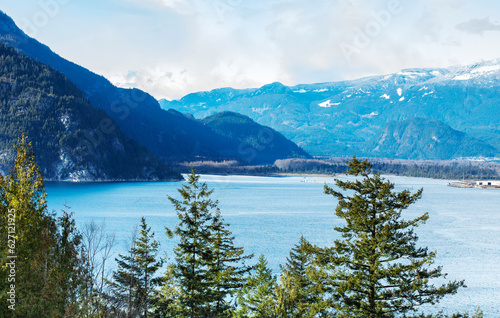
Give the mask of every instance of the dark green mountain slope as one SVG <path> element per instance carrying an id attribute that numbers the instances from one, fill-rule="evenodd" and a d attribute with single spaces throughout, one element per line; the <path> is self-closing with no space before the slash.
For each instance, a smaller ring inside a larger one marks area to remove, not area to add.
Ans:
<path id="1" fill-rule="evenodd" d="M 246 163 L 257 164 L 271 163 L 278 159 L 283 159 L 285 156 L 289 158 L 310 158 L 309 154 L 290 141 L 286 139 L 283 135 L 268 127 L 260 125 L 248 117 L 237 113 L 229 112 L 222 112 L 205 118 L 202 122 L 217 133 L 229 138 L 233 144 L 225 155 L 229 157 L 242 157 Z"/>
<path id="2" fill-rule="evenodd" d="M 462 132 L 453 129 L 448 125 L 442 122 L 435 120 L 429 120 L 421 118 L 414 118 L 407 120 L 388 123 L 383 129 L 367 142 L 365 151 L 375 156 L 387 156 L 391 158 L 418 159 L 430 159 L 453 158 L 479 156 L 491 157 L 497 153 L 495 148 L 480 140 L 471 137 Z"/>
<path id="3" fill-rule="evenodd" d="M 6 170 L 12 165 L 14 157 L 13 146 L 24 131 L 34 147 L 39 165 L 46 178 L 52 180 L 159 180 L 180 179 L 180 175 L 172 172 L 161 162 L 133 140 L 125 136 L 104 111 L 95 109 L 91 106 L 83 93 L 79 90 L 61 73 L 18 53 L 12 48 L 0 42 L 0 149 L 1 169 Z"/>
<path id="4" fill-rule="evenodd" d="M 128 137 L 132 138 L 145 147 L 156 156 L 166 161 L 181 159 L 188 159 L 200 156 L 212 157 L 218 152 L 213 146 L 218 145 L 207 144 L 203 138 L 199 138 L 198 133 L 201 129 L 206 137 L 211 132 L 198 127 L 196 122 L 187 120 L 179 123 L 178 117 L 161 109 L 155 99 L 148 94 L 136 89 L 123 89 L 115 87 L 106 79 L 78 65 L 64 59 L 50 50 L 50 48 L 29 37 L 16 26 L 13 20 L 4 13 L 0 12 L 0 40 L 14 47 L 24 54 L 58 70 L 67 76 L 86 96 L 94 107 L 102 109 L 109 115 Z M 192 149 L 185 146 L 179 148 L 179 144 L 195 145 Z"/>
<path id="5" fill-rule="evenodd" d="M 163 161 L 168 163 L 181 161 L 206 159 L 215 160 L 228 159 L 227 154 L 232 154 L 231 158 L 247 162 L 247 155 L 239 151 L 234 146 L 239 144 L 222 135 L 217 133 L 193 118 L 189 118 L 174 110 L 163 110 L 155 99 L 148 94 L 137 89 L 123 89 L 115 87 L 104 77 L 97 75 L 82 67 L 64 59 L 53 52 L 46 46 L 29 37 L 16 26 L 13 20 L 4 13 L 0 12 L 0 42 L 4 42 L 14 47 L 25 54 L 64 73 L 77 87 L 83 91 L 90 102 L 96 108 L 103 109 L 114 121 L 127 136 L 133 139 Z M 292 153 L 282 153 L 283 158 L 293 157 Z M 258 159 L 259 163 L 267 160 Z"/>

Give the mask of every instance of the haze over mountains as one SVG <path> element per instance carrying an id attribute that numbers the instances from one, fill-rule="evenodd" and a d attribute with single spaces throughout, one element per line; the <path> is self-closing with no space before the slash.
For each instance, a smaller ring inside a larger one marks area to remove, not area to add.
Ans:
<path id="1" fill-rule="evenodd" d="M 489 157 L 500 156 L 500 59 L 467 66 L 442 69 L 411 69 L 383 76 L 376 76 L 352 81 L 286 86 L 280 83 L 272 83 L 259 88 L 240 89 L 224 88 L 190 94 L 177 101 L 157 101 L 150 95 L 137 89 L 126 89 L 115 87 L 106 79 L 57 55 L 46 46 L 24 34 L 6 14 L 0 12 L 0 41 L 42 64 L 49 66 L 62 73 L 62 80 L 56 71 L 52 77 L 75 85 L 63 85 L 69 90 L 57 92 L 56 97 L 75 96 L 82 103 L 65 105 L 79 114 L 74 120 L 79 123 L 83 112 L 92 118 L 90 125 L 79 127 L 89 135 L 94 136 L 99 133 L 96 118 L 105 118 L 117 125 L 116 135 L 110 135 L 108 141 L 99 145 L 102 158 L 126 157 L 121 166 L 135 165 L 139 167 L 134 176 L 127 176 L 102 165 L 96 158 L 71 157 L 71 166 L 62 154 L 69 144 L 62 144 L 40 155 L 48 159 L 43 168 L 52 179 L 63 180 L 74 178 L 95 180 L 100 173 L 104 179 L 163 179 L 173 177 L 166 166 L 186 161 L 207 160 L 237 160 L 243 164 L 272 164 L 276 159 L 293 158 L 310 158 L 309 153 L 316 156 L 359 156 L 412 159 L 453 159 L 461 157 Z M 12 116 L 20 105 L 10 102 L 21 97 L 8 83 L 3 86 L 5 95 L 2 151 L 3 158 L 12 158 L 4 151 L 13 143 L 14 133 L 7 123 L 18 120 L 20 126 L 28 127 L 31 122 Z M 57 127 L 59 137 L 76 138 L 63 124 Z M 17 80 L 15 72 L 4 72 L 3 77 L 5 83 Z M 34 86 L 24 88 L 37 90 L 42 99 L 53 94 Z M 119 154 L 120 147 L 113 147 L 112 139 L 126 146 L 127 152 Z M 38 99 L 30 99 L 34 112 L 41 107 Z M 81 166 L 92 162 L 92 169 L 82 170 Z M 85 111 L 90 106 L 103 112 Z M 38 138 L 32 130 L 30 137 Z"/>
<path id="2" fill-rule="evenodd" d="M 97 75 L 82 67 L 66 60 L 53 52 L 46 46 L 29 37 L 17 27 L 12 19 L 5 14 L 0 12 L 0 41 L 17 49 L 19 53 L 24 54 L 63 73 L 85 96 L 93 107 L 103 110 L 126 136 L 145 148 L 153 155 L 168 164 L 188 160 L 217 160 L 234 159 L 246 164 L 271 164 L 277 159 L 293 157 L 309 158 L 308 154 L 291 142 L 287 140 L 271 129 L 257 124 L 248 119 L 244 124 L 233 128 L 247 131 L 250 135 L 214 129 L 200 121 L 173 110 L 164 111 L 153 97 L 146 93 L 137 89 L 124 89 L 115 87 L 104 77 Z M 255 155 L 249 157 L 244 147 L 258 139 L 262 131 L 273 134 L 274 138 L 264 145 L 260 143 L 258 148 L 253 148 Z M 226 114 L 221 120 L 226 122 L 234 115 Z M 210 122 L 214 125 L 219 118 L 216 118 Z M 241 116 L 237 115 L 236 121 L 241 121 Z M 277 141 L 284 145 L 276 145 Z"/>
<path id="3" fill-rule="evenodd" d="M 160 100 L 162 107 L 189 113 L 199 118 L 221 111 L 232 111 L 246 115 L 260 123 L 272 127 L 313 155 L 320 156 L 350 156 L 354 154 L 372 157 L 415 159 L 453 159 L 459 157 L 498 156 L 500 147 L 500 59 L 467 66 L 442 69 L 408 69 L 394 74 L 370 77 L 352 81 L 300 85 L 289 87 L 279 83 L 269 84 L 257 89 L 240 90 L 228 88 L 190 94 L 177 101 Z"/>

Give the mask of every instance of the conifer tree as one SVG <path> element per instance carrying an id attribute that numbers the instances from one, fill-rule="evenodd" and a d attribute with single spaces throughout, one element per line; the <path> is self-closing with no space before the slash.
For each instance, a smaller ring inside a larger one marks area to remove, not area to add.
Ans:
<path id="1" fill-rule="evenodd" d="M 180 297 L 181 293 L 179 281 L 176 279 L 173 264 L 168 264 L 165 272 L 161 282 L 160 289 L 158 293 L 158 300 L 155 305 L 154 313 L 155 313 L 154 317 L 169 318 L 173 318 L 182 317 L 182 308 L 180 302 Z"/>
<path id="2" fill-rule="evenodd" d="M 253 317 L 257 318 L 273 318 L 278 317 L 277 315 L 275 295 L 276 279 L 268 265 L 267 261 L 263 255 L 261 255 L 258 260 L 257 264 L 253 273 L 248 277 L 245 285 L 238 294 L 238 310 L 233 317 L 242 318 L 249 318 Z"/>
<path id="3" fill-rule="evenodd" d="M 315 283 L 315 278 L 321 275 L 320 270 L 315 263 L 315 258 L 317 247 L 310 243 L 302 236 L 298 244 L 293 247 L 285 265 L 281 267 L 282 272 L 280 280 L 281 284 L 276 287 L 276 295 L 280 317 L 322 317 L 326 315 L 327 301 L 323 299 L 325 292 L 323 285 Z"/>
<path id="4" fill-rule="evenodd" d="M 431 284 L 431 280 L 445 277 L 440 267 L 432 268 L 435 252 L 429 252 L 427 248 L 417 246 L 418 237 L 414 232 L 414 228 L 424 223 L 429 218 L 428 213 L 409 221 L 402 219 L 402 212 L 422 196 L 422 188 L 412 195 L 409 191 L 395 192 L 393 183 L 384 179 L 379 174 L 371 175 L 371 166 L 366 160 L 361 162 L 354 157 L 349 163 L 347 175 L 356 177 L 356 180 L 336 180 L 336 185 L 342 192 L 325 185 L 325 193 L 333 196 L 339 200 L 335 215 L 347 222 L 344 226 L 335 228 L 343 238 L 336 240 L 332 248 L 323 250 L 323 261 L 329 271 L 329 285 L 337 317 L 410 317 L 418 311 L 421 305 L 436 303 L 448 294 L 455 293 L 465 283 L 455 281 L 436 287 Z"/>
<path id="5" fill-rule="evenodd" d="M 170 229 L 166 229 L 169 237 L 178 236 L 179 242 L 175 250 L 175 256 L 174 273 L 179 282 L 181 291 L 180 299 L 183 317 L 206 317 L 211 310 L 210 304 L 213 297 L 210 284 L 211 278 L 210 266 L 213 262 L 211 225 L 213 221 L 212 209 L 216 208 L 217 202 L 209 198 L 214 190 L 208 190 L 206 183 L 199 183 L 199 178 L 193 169 L 186 183 L 178 190 L 182 197 L 182 201 L 167 196 L 175 207 L 180 222 L 173 233 Z"/>
<path id="6" fill-rule="evenodd" d="M 107 296 L 107 302 L 110 306 L 109 310 L 113 316 L 130 318 L 137 317 L 140 313 L 139 307 L 140 307 L 138 292 L 138 278 L 136 274 L 139 272 L 137 261 L 134 253 L 135 245 L 135 239 L 133 245 L 126 255 L 119 254 L 116 260 L 118 268 L 113 273 L 113 280 L 109 282 L 110 290 L 110 295 Z"/>
<path id="7" fill-rule="evenodd" d="M 254 255 L 244 255 L 244 251 L 243 247 L 235 247 L 234 242 L 234 237 L 231 232 L 226 228 L 230 225 L 225 223 L 219 209 L 217 208 L 211 227 L 212 233 L 212 245 L 213 259 L 210 265 L 211 276 L 213 280 L 212 285 L 213 301 L 212 305 L 213 311 L 212 315 L 215 317 L 227 317 L 234 306 L 229 301 L 228 296 L 232 296 L 239 289 L 244 285 L 245 275 L 253 268 L 244 264 L 236 266 L 239 263 L 252 258 Z"/>
<path id="8" fill-rule="evenodd" d="M 53 213 L 48 213 L 43 178 L 39 170 L 32 147 L 24 135 L 16 147 L 17 156 L 13 167 L 8 175 L 0 178 L 0 250 L 0 278 L 2 282 L 0 289 L 0 302 L 7 304 L 7 298 L 12 297 L 7 293 L 13 289 L 14 310 L 6 306 L 0 306 L 0 317 L 41 317 L 45 316 L 60 317 L 78 314 L 76 299 L 80 284 L 78 266 L 79 266 L 78 251 L 80 240 L 71 217 L 67 212 L 58 220 Z"/>
<path id="9" fill-rule="evenodd" d="M 243 247 L 235 247 L 232 235 L 217 208 L 218 202 L 211 199 L 213 190 L 209 190 L 207 184 L 199 182 L 199 177 L 193 168 L 186 182 L 179 191 L 183 200 L 179 200 L 169 197 L 177 212 L 180 222 L 173 231 L 167 229 L 167 234 L 171 237 L 175 234 L 180 239 L 175 251 L 175 262 L 173 266 L 175 278 L 179 283 L 180 291 L 179 302 L 183 317 L 227 317 L 234 306 L 229 302 L 229 298 L 243 283 L 243 276 L 251 269 L 243 263 L 252 256 L 244 255 Z"/>
<path id="10" fill-rule="evenodd" d="M 157 298 L 157 294 L 156 287 L 160 285 L 162 279 L 155 275 L 163 264 L 163 260 L 157 260 L 160 243 L 154 239 L 155 235 L 154 232 L 151 232 L 151 228 L 147 226 L 144 216 L 141 220 L 140 231 L 140 235 L 136 242 L 136 246 L 134 251 L 139 269 L 138 276 L 138 292 L 139 308 L 143 318 L 147 318 Z"/>
<path id="11" fill-rule="evenodd" d="M 76 317 L 81 313 L 81 309 L 79 305 L 82 288 L 85 283 L 81 257 L 80 259 L 82 235 L 76 230 L 76 223 L 72 216 L 68 206 L 65 206 L 65 210 L 62 211 L 62 215 L 58 218 L 57 223 L 58 228 L 56 249 L 54 255 L 54 262 L 55 266 L 54 275 L 54 282 L 45 289 L 45 295 L 52 295 L 52 301 L 58 305 L 58 316 L 63 317 L 71 316 Z"/>
<path id="12" fill-rule="evenodd" d="M 151 232 L 151 228 L 147 226 L 144 216 L 141 220 L 139 237 L 133 241 L 133 245 L 127 256 L 120 255 L 117 260 L 118 266 L 117 270 L 113 275 L 114 280 L 111 284 L 112 294 L 112 299 L 118 312 L 124 312 L 127 317 L 142 317 L 146 318 L 150 316 L 155 304 L 157 297 L 156 287 L 160 285 L 161 279 L 154 275 L 162 265 L 162 260 L 157 260 L 159 244 L 154 238 L 154 233 Z"/>

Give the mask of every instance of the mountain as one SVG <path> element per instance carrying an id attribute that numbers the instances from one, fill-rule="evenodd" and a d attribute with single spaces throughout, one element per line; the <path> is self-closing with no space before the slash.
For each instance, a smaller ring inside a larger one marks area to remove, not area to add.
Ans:
<path id="1" fill-rule="evenodd" d="M 62 181 L 131 180 L 182 180 L 180 175 L 171 171 L 160 161 L 133 140 L 125 136 L 104 111 L 93 108 L 82 92 L 75 87 L 63 74 L 39 62 L 20 54 L 14 49 L 0 42 L 0 169 L 6 171 L 10 169 L 15 158 L 14 146 L 23 132 L 33 144 L 38 164 L 46 179 Z"/>
<path id="2" fill-rule="evenodd" d="M 22 53 L 52 67 L 66 75 L 77 87 L 84 92 L 85 96 L 95 108 L 104 110 L 126 136 L 134 140 L 158 158 L 167 163 L 204 159 L 217 160 L 226 159 L 225 154 L 231 153 L 235 155 L 237 160 L 246 161 L 245 155 L 232 148 L 235 143 L 222 135 L 217 133 L 202 123 L 175 110 L 163 110 L 155 99 L 147 93 L 137 89 L 124 89 L 115 87 L 104 77 L 97 75 L 82 67 L 64 59 L 53 52 L 46 46 L 29 37 L 16 26 L 13 20 L 4 13 L 0 12 L 0 41 L 14 47 Z M 293 154 L 281 154 L 285 157 L 293 156 Z"/>
<path id="3" fill-rule="evenodd" d="M 448 125 L 436 120 L 429 120 L 421 118 L 413 118 L 407 120 L 396 122 L 390 122 L 378 133 L 367 142 L 365 150 L 369 153 L 376 155 L 379 153 L 389 158 L 420 159 L 433 159 L 450 158 L 471 157 L 480 154 L 484 156 L 493 156 L 498 152 L 495 148 L 475 138 L 470 137 L 463 133 L 453 129 Z"/>
<path id="4" fill-rule="evenodd" d="M 283 135 L 268 127 L 260 125 L 246 116 L 237 113 L 229 112 L 221 112 L 208 117 L 202 120 L 203 124 L 209 127 L 214 131 L 228 138 L 236 143 L 230 147 L 227 147 L 232 151 L 224 154 L 228 157 L 235 157 L 242 156 L 247 163 L 258 164 L 272 163 L 279 159 L 284 158 L 284 155 L 294 158 L 312 158 L 307 153 L 292 142 L 286 139 Z"/>
<path id="5" fill-rule="evenodd" d="M 451 128 L 449 138 L 453 137 L 453 131 L 459 131 L 493 147 L 497 156 L 500 151 L 500 59 L 464 66 L 435 69 L 409 69 L 393 74 L 371 77 L 350 81 L 300 85 L 289 87 L 279 83 L 273 83 L 259 88 L 242 90 L 227 88 L 204 92 L 190 94 L 177 101 L 159 101 L 163 108 L 170 108 L 202 118 L 220 111 L 234 111 L 248 116 L 260 124 L 272 127 L 313 155 L 335 156 L 353 155 L 391 157 L 393 153 L 384 149 L 394 149 L 397 145 L 379 148 L 375 153 L 370 146 L 376 136 L 382 134 L 388 122 L 402 122 L 416 117 L 441 122 Z M 479 147 L 469 155 L 474 156 L 491 154 L 491 151 L 482 152 L 487 148 Z M 454 154 L 446 151 L 440 154 L 440 159 L 452 159 Z M 424 159 L 433 157 L 430 153 L 422 153 L 416 156 Z M 418 134 L 411 137 L 418 138 Z"/>

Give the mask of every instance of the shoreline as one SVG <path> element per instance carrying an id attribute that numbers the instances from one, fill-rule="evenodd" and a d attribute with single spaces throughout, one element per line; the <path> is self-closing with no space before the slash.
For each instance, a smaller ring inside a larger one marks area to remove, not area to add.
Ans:
<path id="1" fill-rule="evenodd" d="M 248 165 L 242 165 L 234 161 L 217 162 L 211 161 L 184 162 L 171 165 L 172 170 L 182 174 L 188 174 L 192 165 L 195 169 L 197 174 L 204 175 L 208 174 L 212 175 L 225 176 L 231 175 L 240 176 L 271 177 L 334 177 L 342 174 L 347 169 L 346 158 L 334 157 L 327 159 L 288 159 L 276 160 L 274 164 L 256 166 Z M 494 162 L 477 162 L 453 160 L 442 161 L 434 160 L 412 160 L 369 158 L 358 158 L 362 160 L 367 159 L 373 166 L 373 173 L 380 173 L 387 176 L 399 176 L 454 181 L 458 182 L 465 179 L 472 180 L 500 180 L 500 163 Z M 157 182 L 175 182 L 184 180 L 175 178 L 159 179 L 142 178 L 138 179 L 104 179 L 88 180 L 84 179 L 78 180 L 61 180 L 50 178 L 43 182 L 66 183 L 98 183 Z"/>

